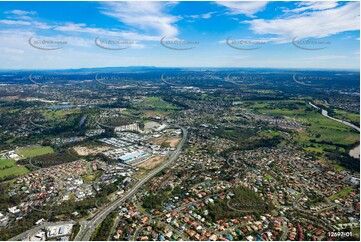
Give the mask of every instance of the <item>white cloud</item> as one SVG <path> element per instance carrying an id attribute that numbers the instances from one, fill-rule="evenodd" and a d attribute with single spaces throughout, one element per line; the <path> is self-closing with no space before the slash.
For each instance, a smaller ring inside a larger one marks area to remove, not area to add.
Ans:
<path id="1" fill-rule="evenodd" d="M 51 26 L 50 26 L 46 23 L 37 21 L 29 20 L 31 21 L 16 20 L 2 19 L 4 20 L 0 20 L 1 25 L 2 24 L 9 25 L 29 26 L 32 28 L 45 29 L 49 29 L 53 27 Z"/>
<path id="2" fill-rule="evenodd" d="M 178 29 L 173 25 L 181 18 L 164 13 L 165 9 L 170 5 L 175 3 L 155 2 L 104 2 L 103 4 L 102 13 L 108 16 L 115 18 L 126 25 L 143 31 L 146 33 L 155 33 L 161 36 L 175 37 L 178 33 Z"/>
<path id="3" fill-rule="evenodd" d="M 347 31 L 359 30 L 360 17 L 359 14 L 359 2 L 350 2 L 345 5 L 340 7 L 321 11 L 309 12 L 311 13 L 294 14 L 286 18 L 282 18 L 270 20 L 259 19 L 246 21 L 242 22 L 251 24 L 251 30 L 258 34 L 269 34 L 277 36 L 279 38 L 279 42 L 290 42 L 293 38 L 297 37 L 297 39 L 308 38 L 321 38 Z"/>
<path id="4" fill-rule="evenodd" d="M 26 31 L 18 29 L 13 29 L 11 30 L 1 30 L 0 33 L 0 43 L 1 49 L 0 54 L 0 58 L 4 60 L 10 57 L 15 57 L 12 59 L 23 57 L 23 55 L 26 51 L 27 50 L 29 45 L 27 43 L 29 37 L 35 35 L 35 33 L 30 31 Z M 16 51 L 13 50 L 18 50 Z"/>
<path id="5" fill-rule="evenodd" d="M 33 28 L 44 29 L 48 29 L 52 28 L 47 23 L 41 22 L 34 20 L 33 15 L 37 14 L 37 12 L 35 11 L 27 11 L 21 10 L 15 9 L 17 10 L 13 10 L 4 12 L 4 13 L 9 16 L 6 17 L 7 19 L 0 20 L 1 25 L 2 24 L 11 25 L 17 25 L 30 26 Z"/>
<path id="6" fill-rule="evenodd" d="M 31 20 L 33 15 L 37 14 L 37 12 L 35 11 L 27 11 L 21 10 L 15 9 L 17 10 L 13 10 L 4 12 L 5 14 L 9 16 L 9 18 L 18 19 L 27 20 Z"/>
<path id="7" fill-rule="evenodd" d="M 255 43 L 257 44 L 264 43 L 275 42 L 279 40 L 279 38 L 257 38 L 259 39 L 251 38 L 236 38 L 239 36 L 230 36 L 229 39 L 229 41 L 245 41 L 249 42 L 249 44 Z M 227 40 L 225 39 L 223 40 L 219 40 L 218 43 L 221 44 L 226 44 L 227 42 Z M 247 43 L 242 43 L 245 45 L 247 45 Z"/>
<path id="8" fill-rule="evenodd" d="M 1 68 L 10 69 L 30 68 L 33 69 L 39 68 L 43 69 L 54 68 L 77 68 L 86 67 L 109 66 L 113 66 L 120 65 L 117 63 L 126 63 L 126 65 L 136 65 L 140 63 L 140 58 L 132 55 L 117 55 L 115 51 L 105 51 L 95 46 L 94 39 L 90 39 L 58 35 L 49 37 L 38 35 L 34 32 L 17 29 L 10 30 L 0 30 L 0 59 L 7 60 L 6 62 L 1 62 Z M 64 45 L 64 48 L 53 51 L 46 51 L 37 49 L 32 47 L 28 44 L 29 36 L 35 36 L 36 39 L 46 39 L 66 41 L 68 44 Z M 152 65 L 153 59 L 149 59 L 148 65 Z M 136 48 L 138 47 L 132 45 L 130 49 Z M 129 52 L 131 50 L 124 50 Z"/>
<path id="9" fill-rule="evenodd" d="M 109 30 L 101 28 L 96 28 L 88 27 L 86 24 L 82 23 L 67 23 L 65 24 L 60 26 L 56 26 L 53 30 L 64 32 L 73 32 L 82 33 L 93 34 L 93 35 L 105 37 L 106 36 L 111 36 L 125 39 L 130 40 L 136 40 L 155 41 L 159 41 L 159 36 L 145 35 L 139 34 L 135 32 L 124 31 L 116 30 Z"/>
<path id="10" fill-rule="evenodd" d="M 204 19 L 208 19 L 212 17 L 212 15 L 216 12 L 211 12 L 203 14 L 200 16 L 200 17 Z"/>
<path id="11" fill-rule="evenodd" d="M 261 1 L 247 2 L 243 1 L 235 2 L 230 2 L 218 1 L 217 4 L 223 6 L 227 7 L 230 15 L 241 15 L 239 14 L 245 15 L 249 17 L 254 17 L 255 12 L 256 13 L 264 10 L 268 2 L 266 1 Z"/>
<path id="12" fill-rule="evenodd" d="M 43 29 L 50 29 L 53 27 L 51 26 L 50 26 L 46 23 L 37 21 L 33 21 L 32 24 L 32 25 L 34 28 Z"/>
<path id="13" fill-rule="evenodd" d="M 35 11 L 31 11 L 17 10 L 13 10 L 4 12 L 6 14 L 11 14 L 24 16 L 22 15 L 35 15 L 36 13 Z"/>
<path id="14" fill-rule="evenodd" d="M 192 19 L 208 19 L 212 17 L 212 15 L 216 13 L 217 12 L 208 12 L 208 13 L 196 15 L 188 15 L 184 16 Z"/>
<path id="15" fill-rule="evenodd" d="M 319 2 L 302 2 L 298 4 L 299 8 L 294 9 L 290 10 L 284 10 L 284 12 L 292 12 L 297 13 L 309 10 L 315 10 L 313 11 L 329 9 L 334 8 L 338 6 L 338 2 L 326 1 L 321 1 L 323 2 L 317 1 Z"/>
<path id="16" fill-rule="evenodd" d="M 31 24 L 31 22 L 19 20 L 10 20 L 4 19 L 6 20 L 0 20 L 0 23 L 8 25 L 25 25 L 30 26 Z"/>
<path id="17" fill-rule="evenodd" d="M 159 41 L 161 37 L 156 35 L 145 35 L 130 31 L 123 31 L 116 29 L 107 29 L 87 26 L 85 23 L 58 23 L 50 25 L 44 22 L 39 22 L 32 18 L 26 21 L 21 18 L 15 19 L 0 19 L 0 24 L 5 25 L 11 25 L 12 29 L 7 29 L 6 33 L 7 37 L 4 35 L 4 31 L 0 32 L 2 38 L 6 38 L 10 36 L 16 36 L 19 31 L 23 33 L 30 31 L 35 31 L 26 36 L 21 35 L 22 43 L 17 43 L 20 48 L 28 47 L 27 40 L 31 37 L 49 39 L 60 39 L 68 42 L 69 46 L 80 47 L 86 47 L 95 46 L 94 42 L 96 37 L 106 40 L 129 40 L 134 41 L 130 48 L 138 49 L 147 47 L 143 44 L 139 43 L 140 40 L 147 41 Z M 20 15 L 35 14 L 36 12 L 30 12 L 19 10 L 13 10 L 6 13 L 11 14 L 16 14 Z M 48 29 L 54 30 L 50 37 L 39 34 L 38 30 L 43 30 Z M 65 34 L 70 33 L 72 37 L 66 35 Z M 17 39 L 19 39 L 19 35 Z"/>

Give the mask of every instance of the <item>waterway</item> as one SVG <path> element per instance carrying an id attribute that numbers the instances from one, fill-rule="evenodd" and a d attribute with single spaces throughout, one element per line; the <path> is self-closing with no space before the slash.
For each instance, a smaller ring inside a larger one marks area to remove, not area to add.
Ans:
<path id="1" fill-rule="evenodd" d="M 323 109 L 322 110 L 322 115 L 328 118 L 341 123 L 350 127 L 360 132 L 360 128 L 357 126 L 348 122 L 332 117 L 328 115 L 328 111 Z M 360 159 L 360 145 L 359 145 L 349 151 L 349 155 L 352 157 Z M 321 109 L 320 108 L 310 102 L 308 103 L 313 107 L 317 109 Z"/>
<path id="2" fill-rule="evenodd" d="M 79 126 L 82 126 L 85 122 L 87 118 L 87 115 L 84 115 L 81 119 L 79 123 Z"/>
<path id="3" fill-rule="evenodd" d="M 72 105 L 56 105 L 52 106 L 49 106 L 46 108 L 58 110 L 59 109 L 69 109 L 75 107 Z"/>

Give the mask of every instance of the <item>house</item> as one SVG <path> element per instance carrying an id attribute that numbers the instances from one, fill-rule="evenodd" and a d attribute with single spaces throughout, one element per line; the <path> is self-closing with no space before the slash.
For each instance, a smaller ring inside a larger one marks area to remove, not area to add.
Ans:
<path id="1" fill-rule="evenodd" d="M 13 206 L 15 207 L 8 208 L 8 211 L 11 213 L 16 214 L 14 213 L 19 213 L 20 211 L 21 210 L 16 207 L 18 206 Z"/>
<path id="2" fill-rule="evenodd" d="M 322 229 L 318 229 L 313 233 L 317 236 L 318 236 L 323 233 L 323 230 Z"/>
<path id="3" fill-rule="evenodd" d="M 149 218 L 145 216 L 145 218 L 144 216 L 141 220 L 143 224 L 148 223 L 146 222 L 150 219 Z"/>
<path id="4" fill-rule="evenodd" d="M 165 235 L 165 237 L 170 238 L 172 237 L 173 233 L 172 231 L 168 231 Z"/>
<path id="5" fill-rule="evenodd" d="M 34 223 L 37 225 L 38 225 L 44 222 L 46 220 L 43 218 Z"/>
<path id="6" fill-rule="evenodd" d="M 208 238 L 212 241 L 217 241 L 218 240 L 218 236 L 215 234 L 212 235 Z"/>

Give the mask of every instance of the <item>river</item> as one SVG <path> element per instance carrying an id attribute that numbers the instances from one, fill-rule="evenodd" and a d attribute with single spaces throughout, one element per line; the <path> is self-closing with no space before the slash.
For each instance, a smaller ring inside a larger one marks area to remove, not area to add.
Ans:
<path id="1" fill-rule="evenodd" d="M 350 123 L 343 120 L 337 119 L 328 115 L 328 111 L 323 109 L 322 110 L 322 115 L 328 118 L 341 123 L 350 127 L 360 132 L 360 128 L 359 127 L 355 125 Z M 360 145 L 357 146 L 350 150 L 349 155 L 354 158 L 360 158 Z M 310 102 L 308 103 L 313 107 L 317 109 L 321 109 L 320 108 Z"/>
<path id="2" fill-rule="evenodd" d="M 84 115 L 81 119 L 79 123 L 79 126 L 81 126 L 85 123 L 87 116 L 88 115 Z"/>

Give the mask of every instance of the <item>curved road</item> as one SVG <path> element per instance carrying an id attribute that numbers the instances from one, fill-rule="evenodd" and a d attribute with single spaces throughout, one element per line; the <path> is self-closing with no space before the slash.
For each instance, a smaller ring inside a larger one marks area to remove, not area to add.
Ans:
<path id="1" fill-rule="evenodd" d="M 97 226 L 106 218 L 108 214 L 119 206 L 123 202 L 130 197 L 135 194 L 135 193 L 141 186 L 147 182 L 154 176 L 170 165 L 173 162 L 177 159 L 186 141 L 187 137 L 187 130 L 181 126 L 176 128 L 181 128 L 183 133 L 183 137 L 181 142 L 176 149 L 169 158 L 166 163 L 154 170 L 149 173 L 132 188 L 127 192 L 120 198 L 111 203 L 101 211 L 97 214 L 89 221 L 84 221 L 82 227 L 77 235 L 74 240 L 77 241 L 89 241 L 92 234 Z"/>

